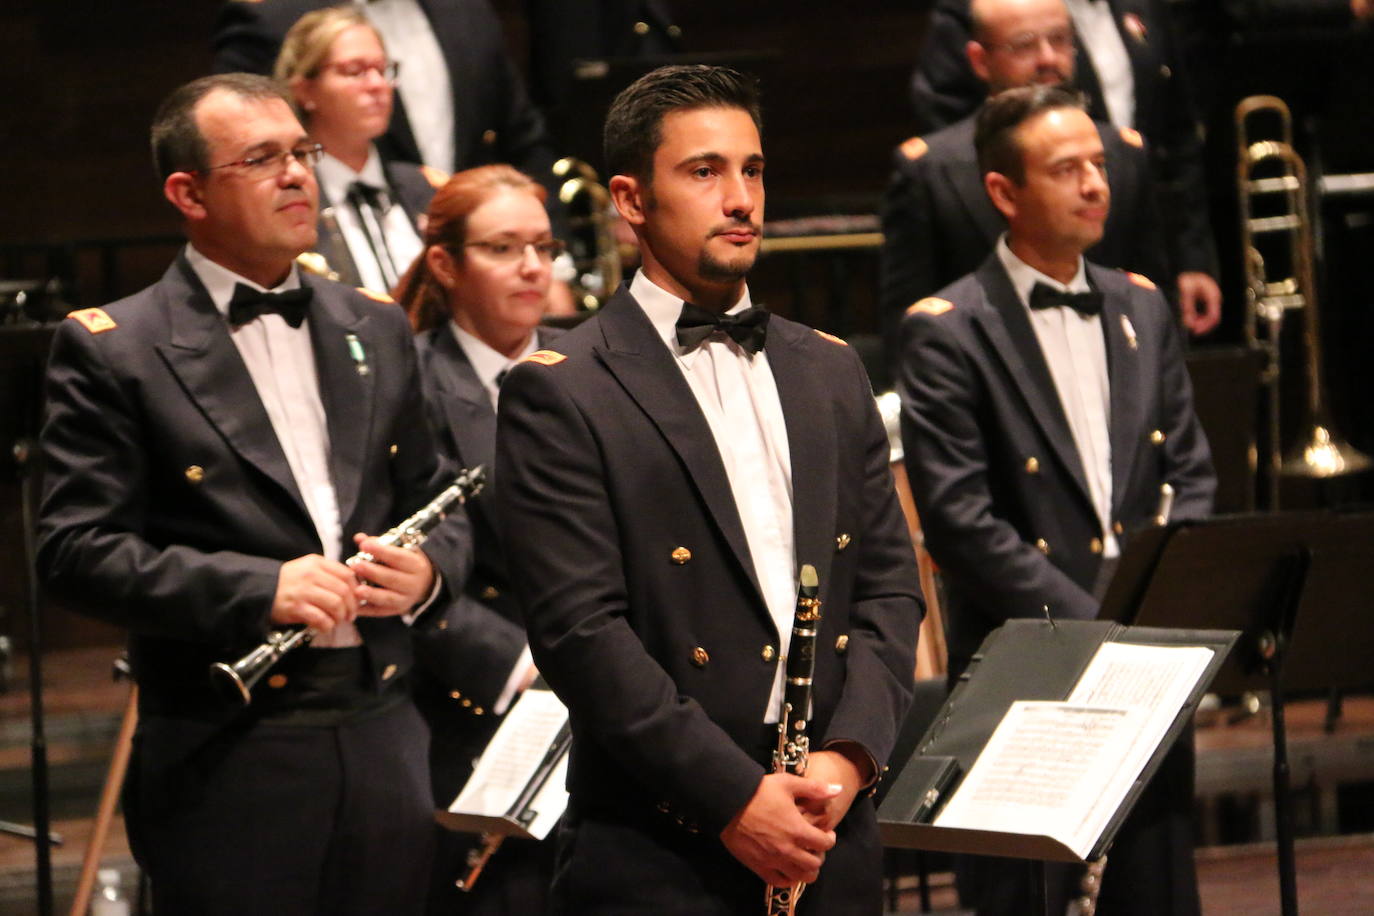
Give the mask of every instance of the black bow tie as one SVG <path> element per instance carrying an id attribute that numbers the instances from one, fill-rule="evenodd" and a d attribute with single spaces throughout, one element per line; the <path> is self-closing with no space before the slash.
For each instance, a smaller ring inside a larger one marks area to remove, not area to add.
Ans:
<path id="1" fill-rule="evenodd" d="M 1072 293 L 1059 290 L 1038 281 L 1032 288 L 1029 299 L 1029 305 L 1032 310 L 1038 310 L 1064 306 L 1071 308 L 1083 315 L 1090 317 L 1100 314 L 1103 306 L 1103 295 L 1096 291 Z"/>
<path id="2" fill-rule="evenodd" d="M 688 350 L 697 347 L 714 333 L 720 331 L 732 338 L 742 348 L 751 354 L 759 352 L 764 346 L 770 313 L 762 309 L 750 307 L 734 315 L 720 315 L 710 312 L 691 303 L 684 302 L 680 316 L 676 324 L 676 337 L 679 344 Z"/>
<path id="3" fill-rule="evenodd" d="M 308 286 L 279 293 L 262 292 L 240 283 L 235 288 L 229 305 L 228 318 L 230 325 L 240 326 L 262 315 L 274 313 L 279 314 L 293 328 L 299 328 L 305 319 L 312 292 Z"/>

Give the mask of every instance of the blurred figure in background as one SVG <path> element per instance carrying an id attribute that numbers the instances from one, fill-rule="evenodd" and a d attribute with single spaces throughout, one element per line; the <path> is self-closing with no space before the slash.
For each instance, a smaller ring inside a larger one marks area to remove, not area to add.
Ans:
<path id="1" fill-rule="evenodd" d="M 426 164 L 446 172 L 496 162 L 507 162 L 544 181 L 554 162 L 543 119 L 528 99 L 525 88 L 507 54 L 500 21 L 488 0 L 374 0 L 357 6 L 382 36 L 395 59 L 406 61 L 396 87 L 399 97 L 390 127 L 378 144 L 387 157 Z M 231 0 L 222 7 L 212 38 L 216 72 L 241 71 L 269 74 L 287 30 L 304 14 L 328 5 L 320 0 Z"/>
<path id="2" fill-rule="evenodd" d="M 444 452 L 463 466 L 486 465 L 489 477 L 486 490 L 467 505 L 476 540 L 477 564 L 460 601 L 450 607 L 444 626 L 419 636 L 416 702 L 432 728 L 431 763 L 436 806 L 450 805 L 512 700 L 536 676 L 498 539 L 491 507 L 498 387 L 512 364 L 551 341 L 559 332 L 539 327 L 550 293 L 553 261 L 563 247 L 552 235 L 541 185 L 509 166 L 493 165 L 457 173 L 438 191 L 429 209 L 424 236 L 425 247 L 395 292 L 415 327 L 428 414 Z M 431 913 L 525 914 L 546 912 L 546 893 L 552 876 L 552 844 L 506 840 L 469 895 L 457 891 L 453 883 L 466 872 L 465 858 L 474 838 L 442 831 L 431 894 Z"/>
<path id="3" fill-rule="evenodd" d="M 385 133 L 393 114 L 393 91 L 400 63 L 389 58 L 380 35 L 356 6 L 339 6 L 312 11 L 301 17 L 287 33 L 275 65 L 274 76 L 289 88 L 305 127 L 326 150 L 316 170 L 321 196 L 318 250 L 342 282 L 384 292 L 395 286 L 405 268 L 422 250 L 418 222 L 445 176 L 436 169 L 382 158 L 374 141 Z"/>
<path id="4" fill-rule="evenodd" d="M 1165 0 L 1064 0 L 1073 21 L 1076 61 L 1075 85 L 1087 95 L 1092 118 L 1139 131 L 1146 142 L 1160 199 L 1160 211 L 1170 248 L 1175 289 L 1167 291 L 1179 307 L 1183 325 L 1195 336 L 1210 332 L 1220 320 L 1221 292 L 1216 280 L 1216 247 L 1208 214 L 1201 133 L 1193 97 Z M 912 96 L 920 130 L 932 130 L 970 114 L 986 96 L 986 87 L 973 70 L 965 49 L 981 40 L 971 0 L 938 0 L 912 79 Z M 1042 35 L 1026 34 L 988 50 L 989 54 L 1008 54 L 1041 46 Z"/>

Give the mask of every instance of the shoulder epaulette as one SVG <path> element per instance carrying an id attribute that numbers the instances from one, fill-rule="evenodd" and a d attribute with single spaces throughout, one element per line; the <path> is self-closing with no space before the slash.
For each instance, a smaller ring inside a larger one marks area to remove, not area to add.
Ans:
<path id="1" fill-rule="evenodd" d="M 926 314 L 934 316 L 941 315 L 954 309 L 954 304 L 942 298 L 932 297 L 926 297 L 909 306 L 906 311 L 906 315 L 919 314 Z"/>
<path id="2" fill-rule="evenodd" d="M 1141 274 L 1127 271 L 1126 276 L 1133 284 L 1149 290 L 1157 290 L 1157 285 L 1147 277 Z"/>
<path id="3" fill-rule="evenodd" d="M 1143 138 L 1140 132 L 1130 127 L 1120 127 L 1119 132 L 1122 141 L 1131 146 L 1138 148 L 1142 148 L 1144 143 Z"/>
<path id="4" fill-rule="evenodd" d="M 542 349 L 529 354 L 520 361 L 523 362 L 532 362 L 547 366 L 555 365 L 567 359 L 565 355 L 552 350 Z"/>
<path id="5" fill-rule="evenodd" d="M 909 160 L 914 161 L 922 157 L 928 150 L 928 144 L 921 136 L 914 136 L 900 144 L 900 149 L 903 155 Z"/>
<path id="6" fill-rule="evenodd" d="M 450 178 L 449 174 L 437 168 L 427 165 L 421 165 L 420 170 L 423 176 L 433 188 L 438 189 L 442 187 Z"/>
<path id="7" fill-rule="evenodd" d="M 115 329 L 118 325 L 102 308 L 95 307 L 70 311 L 66 317 L 76 320 L 92 334 L 98 334 Z"/>
<path id="8" fill-rule="evenodd" d="M 814 333 L 815 333 L 822 338 L 833 343 L 844 346 L 849 346 L 848 342 L 841 338 L 823 331 L 817 329 L 813 329 Z"/>
<path id="9" fill-rule="evenodd" d="M 358 292 L 371 299 L 378 302 L 388 304 L 394 304 L 395 300 L 390 295 L 363 287 L 357 287 Z"/>

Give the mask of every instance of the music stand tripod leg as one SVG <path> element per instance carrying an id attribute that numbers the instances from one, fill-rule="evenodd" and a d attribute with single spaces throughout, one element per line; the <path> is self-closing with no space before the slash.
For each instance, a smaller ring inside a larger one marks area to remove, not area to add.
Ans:
<path id="1" fill-rule="evenodd" d="M 138 688 L 135 683 L 131 688 L 111 761 L 98 805 L 96 819 L 83 859 L 79 880 L 69 916 L 85 916 L 94 887 L 101 859 L 125 777 L 131 753 L 132 739 L 137 723 Z"/>

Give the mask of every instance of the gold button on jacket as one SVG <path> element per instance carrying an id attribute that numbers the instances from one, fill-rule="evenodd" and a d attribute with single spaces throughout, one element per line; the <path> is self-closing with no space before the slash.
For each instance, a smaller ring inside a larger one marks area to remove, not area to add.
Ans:
<path id="1" fill-rule="evenodd" d="M 670 555 L 671 560 L 678 565 L 685 565 L 692 557 L 692 553 L 688 548 L 680 546 L 674 549 Z"/>
<path id="2" fill-rule="evenodd" d="M 703 647 L 697 647 L 692 650 L 691 657 L 692 664 L 700 668 L 704 668 L 709 661 L 709 654 Z"/>

